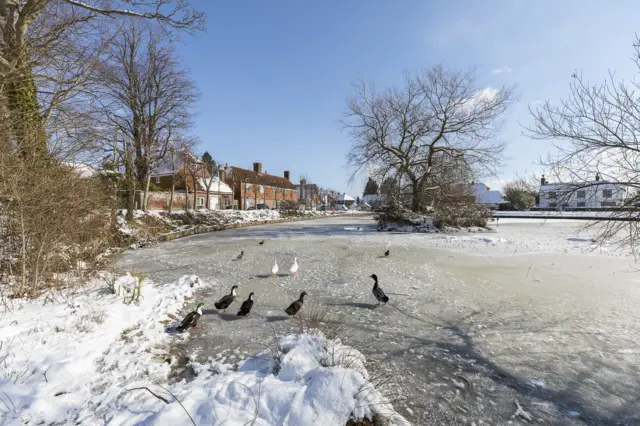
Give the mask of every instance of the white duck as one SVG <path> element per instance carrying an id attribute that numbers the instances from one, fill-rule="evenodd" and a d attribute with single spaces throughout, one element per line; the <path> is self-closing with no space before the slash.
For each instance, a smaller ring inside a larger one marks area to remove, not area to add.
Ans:
<path id="1" fill-rule="evenodd" d="M 295 276 L 296 276 L 298 269 L 297 256 L 295 259 L 294 257 L 294 262 L 292 266 L 291 267 L 290 271 L 294 277 Z"/>
<path id="2" fill-rule="evenodd" d="M 274 264 L 271 271 L 272 272 L 272 276 L 276 276 L 276 275 L 278 272 L 279 268 L 277 262 L 278 261 L 274 259 Z"/>

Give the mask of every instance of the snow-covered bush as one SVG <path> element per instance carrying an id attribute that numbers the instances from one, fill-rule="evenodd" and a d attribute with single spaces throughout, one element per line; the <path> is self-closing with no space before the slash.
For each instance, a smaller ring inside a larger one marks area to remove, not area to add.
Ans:
<path id="1" fill-rule="evenodd" d="M 444 226 L 461 227 L 486 227 L 488 221 L 491 216 L 490 211 L 483 206 L 472 202 L 453 202 L 439 205 L 433 212 L 433 221 L 435 226 L 439 228 Z"/>
<path id="2" fill-rule="evenodd" d="M 429 232 L 434 230 L 434 226 L 431 217 L 427 215 L 419 214 L 413 212 L 396 203 L 392 203 L 384 207 L 374 215 L 374 219 L 378 221 L 378 230 L 413 232 Z"/>

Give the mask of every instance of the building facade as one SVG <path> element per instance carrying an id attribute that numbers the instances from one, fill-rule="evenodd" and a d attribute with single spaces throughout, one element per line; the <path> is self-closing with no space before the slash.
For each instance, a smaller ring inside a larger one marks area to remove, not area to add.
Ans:
<path id="1" fill-rule="evenodd" d="M 295 186 L 290 180 L 290 171 L 285 171 L 282 177 L 265 173 L 263 173 L 261 162 L 255 162 L 252 170 L 245 169 L 237 167 L 231 167 L 224 171 L 222 178 L 232 190 L 233 194 L 233 201 L 235 208 L 243 210 L 261 208 L 277 209 L 280 202 L 285 201 L 298 201 L 298 191 Z"/>
<path id="2" fill-rule="evenodd" d="M 224 174 L 222 170 L 218 171 L 219 176 L 214 176 L 202 165 L 200 160 L 192 159 L 191 163 L 198 163 L 197 173 L 188 173 L 182 159 L 179 159 L 173 167 L 163 163 L 157 166 L 150 176 L 151 190 L 147 198 L 147 208 L 157 210 L 167 210 L 171 201 L 171 187 L 174 186 L 172 209 L 176 210 L 189 209 L 228 209 L 233 207 L 233 192 L 231 188 L 220 176 Z M 210 204 L 207 205 L 207 198 Z"/>
<path id="3" fill-rule="evenodd" d="M 298 197 L 298 201 L 302 204 L 308 209 L 314 210 L 325 204 L 322 196 L 321 196 L 319 187 L 315 184 L 310 184 L 303 178 L 298 185 L 295 185 L 297 191 Z"/>
<path id="4" fill-rule="evenodd" d="M 601 181 L 597 174 L 595 180 L 590 182 L 576 183 L 549 183 L 542 175 L 539 193 L 539 200 L 538 207 L 542 209 L 555 209 L 560 210 L 585 208 L 590 209 L 623 207 L 628 195 L 628 188 L 620 184 Z"/>

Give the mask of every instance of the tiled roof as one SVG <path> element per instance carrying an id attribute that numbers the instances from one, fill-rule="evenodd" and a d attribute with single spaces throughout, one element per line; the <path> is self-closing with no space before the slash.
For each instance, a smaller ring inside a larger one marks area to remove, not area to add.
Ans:
<path id="1" fill-rule="evenodd" d="M 245 181 L 252 184 L 271 186 L 287 189 L 297 189 L 287 178 L 263 173 L 259 174 L 253 171 L 236 167 L 231 167 L 231 176 L 227 175 L 228 179 L 232 176 L 234 182 L 241 181 L 239 182 Z"/>

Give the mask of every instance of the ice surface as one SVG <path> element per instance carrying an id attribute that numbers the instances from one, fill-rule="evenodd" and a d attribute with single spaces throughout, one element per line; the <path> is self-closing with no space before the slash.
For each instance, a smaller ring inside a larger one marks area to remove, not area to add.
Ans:
<path id="1" fill-rule="evenodd" d="M 640 423 L 640 405 L 632 397 L 640 391 L 636 370 L 638 341 L 636 310 L 640 297 L 634 254 L 628 249 L 573 240 L 593 238 L 593 231 L 581 229 L 585 222 L 566 220 L 502 219 L 492 231 L 427 234 L 377 232 L 374 220 L 355 217 L 253 227 L 197 236 L 126 254 L 121 266 L 133 265 L 165 283 L 188 273 L 222 285 L 201 294 L 209 303 L 224 294 L 232 283 L 239 284 L 239 294 L 229 313 L 212 312 L 201 319 L 202 329 L 192 331 L 185 350 L 202 363 L 211 355 L 219 362 L 235 350 L 262 352 L 273 333 L 284 336 L 299 329 L 299 322 L 288 318 L 283 311 L 305 289 L 309 294 L 301 313 L 310 312 L 314 303 L 326 305 L 325 326 L 344 326 L 344 341 L 356 347 L 367 359 L 367 371 L 389 376 L 384 392 L 412 424 L 507 424 L 514 411 L 514 399 L 536 419 L 543 419 L 546 424 L 604 424 L 614 418 L 625 424 Z M 280 276 L 273 279 L 269 273 L 274 258 L 287 266 L 296 256 L 300 263 L 298 277 Z M 387 306 L 377 306 L 371 293 L 373 272 L 380 276 L 380 284 L 391 300 Z M 256 293 L 254 308 L 249 316 L 238 321 L 234 311 L 251 290 Z M 242 368 L 277 371 L 276 362 L 270 359 L 243 363 Z M 288 373 L 299 378 L 306 366 L 294 359 Z M 567 407 L 581 413 L 579 418 L 567 419 Z M 242 250 L 246 250 L 242 262 L 231 261 Z M 469 380 L 471 387 L 455 376 L 461 374 Z M 382 255 L 387 248 L 392 251 L 388 259 Z M 265 239 L 264 247 L 256 242 Z"/>

